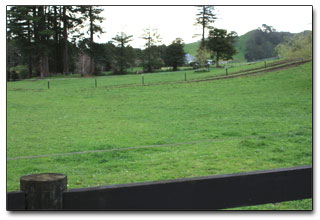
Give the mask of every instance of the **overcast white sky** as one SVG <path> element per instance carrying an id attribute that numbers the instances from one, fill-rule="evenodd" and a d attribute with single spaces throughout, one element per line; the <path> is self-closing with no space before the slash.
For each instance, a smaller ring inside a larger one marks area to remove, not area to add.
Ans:
<path id="1" fill-rule="evenodd" d="M 200 39 L 200 37 L 196 38 L 192 37 L 196 33 L 201 33 L 200 27 L 194 26 L 197 10 L 195 6 L 106 6 L 103 13 L 101 15 L 107 19 L 101 24 L 106 33 L 101 35 L 100 38 L 95 37 L 95 41 L 102 43 L 109 41 L 118 33 L 122 31 L 129 35 L 133 35 L 133 40 L 130 44 L 134 47 L 143 47 L 144 41 L 140 38 L 144 29 L 149 27 L 158 29 L 160 35 L 164 44 L 170 44 L 175 38 L 180 37 L 187 43 L 191 43 Z M 216 6 L 215 11 L 218 16 L 218 18 L 214 24 L 215 27 L 237 32 L 239 36 L 244 34 L 249 31 L 257 28 L 264 24 L 272 26 L 278 31 L 288 31 L 294 33 L 312 29 L 312 6 Z"/>

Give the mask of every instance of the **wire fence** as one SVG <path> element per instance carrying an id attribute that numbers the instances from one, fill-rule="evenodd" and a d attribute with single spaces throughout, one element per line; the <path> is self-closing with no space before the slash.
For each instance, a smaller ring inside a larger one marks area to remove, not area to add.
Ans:
<path id="1" fill-rule="evenodd" d="M 123 86 L 146 85 L 161 83 L 165 83 L 187 81 L 209 78 L 210 77 L 216 77 L 233 74 L 260 68 L 267 68 L 267 65 L 273 65 L 277 63 L 278 57 L 274 57 L 247 63 L 227 63 L 224 68 L 220 68 L 212 67 L 208 70 L 202 71 L 190 70 L 186 70 L 174 72 L 147 73 L 139 74 L 118 75 L 108 76 L 84 77 L 73 77 L 71 76 L 58 78 L 56 77 L 51 77 L 43 79 L 34 79 L 18 80 L 14 82 L 9 82 L 6 87 L 10 90 L 33 90 L 56 89 L 79 88 L 95 88 L 106 87 Z"/>

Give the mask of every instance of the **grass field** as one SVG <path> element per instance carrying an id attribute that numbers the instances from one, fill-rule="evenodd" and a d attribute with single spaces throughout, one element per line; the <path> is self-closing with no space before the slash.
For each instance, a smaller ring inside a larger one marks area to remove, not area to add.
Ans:
<path id="1" fill-rule="evenodd" d="M 50 90 L 46 88 L 47 80 L 32 81 L 8 82 L 7 87 L 7 191 L 19 190 L 19 177 L 28 174 L 44 172 L 55 172 L 67 174 L 69 183 L 68 188 L 76 188 L 103 185 L 149 181 L 241 172 L 306 165 L 312 164 L 312 62 L 292 68 L 246 77 L 197 83 L 171 84 L 118 88 L 106 87 L 112 85 L 141 84 L 141 76 L 119 76 L 98 78 L 98 89 L 94 88 L 93 78 L 69 79 L 51 79 Z M 312 199 L 305 200 L 240 208 L 236 209 L 312 209 Z M 145 74 L 145 80 L 150 82 L 183 81 L 184 72 L 173 73 Z M 108 149 L 114 149 L 113 151 L 23 159 L 17 157 L 55 154 Z M 223 74 L 224 69 L 215 69 L 208 73 L 199 73 L 187 72 L 189 77 L 199 78 L 209 76 Z M 115 149 L 145 146 L 162 145 L 157 147 L 123 150 Z M 175 145 L 165 145 L 179 143 Z"/>
<path id="2" fill-rule="evenodd" d="M 142 85 L 142 75 L 134 75 L 108 76 L 81 78 L 79 74 L 75 74 L 73 78 L 70 78 L 70 75 L 66 77 L 62 78 L 52 77 L 50 79 L 50 90 L 73 89 L 87 89 L 95 87 L 95 79 L 97 79 L 97 83 L 98 87 L 109 87 L 131 85 Z M 208 77 L 224 76 L 226 74 L 226 70 L 223 68 L 219 68 L 211 67 L 210 72 L 196 72 L 193 70 L 187 70 L 176 72 L 164 72 L 148 74 L 143 74 L 145 84 L 149 84 L 169 82 L 175 82 L 184 81 L 186 73 L 187 80 L 191 80 L 202 79 Z M 48 80 L 33 80 L 16 81 L 8 84 L 8 89 L 23 89 L 44 90 L 48 90 Z M 231 74 L 236 72 L 248 70 L 254 68 L 264 67 L 264 62 L 254 63 L 255 64 L 236 66 L 228 66 L 228 73 Z M 278 62 L 281 62 L 281 60 L 274 60 L 272 61 L 268 61 L 268 66 Z"/>

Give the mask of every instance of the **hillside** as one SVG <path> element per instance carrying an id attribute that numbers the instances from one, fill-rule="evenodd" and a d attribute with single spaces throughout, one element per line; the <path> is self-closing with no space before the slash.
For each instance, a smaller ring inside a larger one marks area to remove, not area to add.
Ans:
<path id="1" fill-rule="evenodd" d="M 197 51 L 199 47 L 200 43 L 200 41 L 196 41 L 198 42 L 195 42 L 187 44 L 184 45 L 184 51 L 187 53 L 192 54 L 190 55 L 195 56 L 197 55 Z"/>
<path id="2" fill-rule="evenodd" d="M 240 62 L 246 62 L 245 56 L 246 46 L 247 41 L 251 32 L 254 32 L 252 31 L 249 32 L 239 37 L 236 43 L 236 50 L 239 52 L 232 58 Z M 188 43 L 190 44 L 185 44 L 184 49 L 185 52 L 191 54 L 192 56 L 196 56 L 197 55 L 197 51 L 199 47 L 200 43 L 200 41 L 196 41 L 198 42 Z"/>
<path id="3" fill-rule="evenodd" d="M 256 29 L 250 31 L 243 35 L 239 36 L 235 43 L 236 51 L 237 49 L 237 54 L 233 56 L 233 59 L 238 62 L 244 62 L 258 60 L 273 57 L 277 55 L 274 49 L 276 45 L 283 42 L 286 37 L 292 37 L 294 34 L 287 32 L 279 32 L 275 31 L 271 32 L 268 32 L 264 29 Z M 195 56 L 199 47 L 200 41 L 187 44 L 186 43 L 184 48 L 185 52 Z"/>
<path id="4" fill-rule="evenodd" d="M 237 52 L 237 54 L 233 56 L 234 61 L 245 62 L 247 61 L 245 57 L 247 45 L 247 40 L 251 38 L 254 32 L 254 30 L 252 30 L 243 35 L 239 36 L 239 37 L 236 42 L 235 45 Z"/>

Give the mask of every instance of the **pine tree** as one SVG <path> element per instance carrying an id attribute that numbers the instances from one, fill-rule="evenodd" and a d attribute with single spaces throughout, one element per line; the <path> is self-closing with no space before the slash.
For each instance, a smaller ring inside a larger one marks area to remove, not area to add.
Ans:
<path id="1" fill-rule="evenodd" d="M 131 62 L 132 64 L 132 58 L 130 52 L 130 48 L 126 45 L 133 39 L 130 39 L 134 36 L 130 35 L 127 35 L 124 33 L 122 31 L 120 35 L 117 34 L 113 39 L 117 45 L 117 48 L 115 56 L 115 72 L 117 73 L 124 74 L 126 70 L 130 65 Z"/>
<path id="2" fill-rule="evenodd" d="M 197 16 L 195 25 L 201 25 L 202 27 L 202 38 L 200 46 L 200 49 L 203 49 L 205 46 L 205 29 L 209 29 L 210 30 L 214 28 L 211 26 L 215 21 L 217 18 L 213 11 L 214 11 L 214 6 L 197 6 L 198 8 L 198 14 L 195 15 Z"/>
<path id="3" fill-rule="evenodd" d="M 92 6 L 81 6 L 81 12 L 83 13 L 84 17 L 85 18 L 89 20 L 89 27 L 88 31 L 90 38 L 89 36 L 90 41 L 89 42 L 90 52 L 89 57 L 90 55 L 90 74 L 93 74 L 94 72 L 94 53 L 93 55 L 94 40 L 93 38 L 95 33 L 104 33 L 101 26 L 97 24 L 97 22 L 102 23 L 102 20 L 103 22 L 104 18 L 98 15 L 103 11 L 103 9 L 98 7 Z"/>
<path id="4" fill-rule="evenodd" d="M 174 71 L 178 70 L 178 66 L 182 66 L 184 64 L 185 60 L 185 56 L 183 40 L 180 38 L 178 38 L 170 44 L 166 49 L 166 57 L 165 61 L 166 65 L 173 67 L 173 71 Z"/>
<path id="5" fill-rule="evenodd" d="M 145 40 L 146 41 L 145 45 L 145 49 L 143 52 L 143 57 L 142 64 L 145 72 L 151 72 L 155 69 L 161 65 L 157 47 L 155 46 L 162 41 L 156 29 L 146 28 L 148 29 L 144 29 L 144 32 L 141 38 Z"/>
<path id="6" fill-rule="evenodd" d="M 33 35 L 33 27 L 32 10 L 30 7 L 20 6 L 9 6 L 7 9 L 7 40 L 11 45 L 10 49 L 15 47 L 21 51 L 23 55 L 24 62 L 28 64 L 29 77 L 32 77 L 33 61 L 34 42 Z"/>

